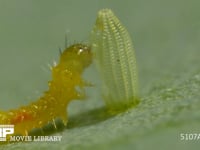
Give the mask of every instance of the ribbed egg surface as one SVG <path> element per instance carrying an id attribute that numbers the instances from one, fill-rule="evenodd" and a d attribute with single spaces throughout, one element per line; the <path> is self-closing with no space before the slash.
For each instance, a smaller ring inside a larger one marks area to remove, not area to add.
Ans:
<path id="1" fill-rule="evenodd" d="M 103 97 L 108 107 L 116 109 L 126 108 L 138 103 L 138 99 L 137 72 L 135 55 L 133 46 L 132 41 L 128 32 L 124 26 L 123 26 L 119 20 L 110 9 L 101 9 L 98 13 L 96 22 L 91 34 L 92 49 L 94 53 L 95 57 L 95 61 L 100 74 L 102 79 L 102 91 Z"/>

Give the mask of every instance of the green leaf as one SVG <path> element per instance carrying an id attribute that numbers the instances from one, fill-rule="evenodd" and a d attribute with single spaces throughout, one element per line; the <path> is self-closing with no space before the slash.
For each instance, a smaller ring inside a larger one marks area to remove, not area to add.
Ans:
<path id="1" fill-rule="evenodd" d="M 111 7 L 127 28 L 133 38 L 139 72 L 140 96 L 141 97 L 139 105 L 122 113 L 114 115 L 107 113 L 96 88 L 87 89 L 89 97 L 87 101 L 73 102 L 69 107 L 69 121 L 68 128 L 57 132 L 51 135 L 62 135 L 62 142 L 36 142 L 18 143 L 1 146 L 1 149 L 11 150 L 22 149 L 30 150 L 45 149 L 94 150 L 110 149 L 108 150 L 134 149 L 138 150 L 151 149 L 178 149 L 182 150 L 193 149 L 198 149 L 200 145 L 200 140 L 181 140 L 181 133 L 200 133 L 200 66 L 199 52 L 200 42 L 199 1 L 195 0 L 188 1 L 174 0 L 163 1 L 155 0 L 147 1 L 113 1 L 113 3 L 105 3 L 104 6 Z M 25 1 L 20 1 L 15 3 L 11 1 L 0 2 L 0 13 L 2 17 L 1 26 L 0 44 L 1 54 L 0 58 L 2 71 L 1 76 L 1 107 L 6 108 L 12 108 L 27 104 L 26 96 L 37 97 L 33 94 L 35 90 L 42 92 L 45 88 L 50 73 L 43 73 L 40 67 L 55 58 L 59 52 L 56 48 L 64 42 L 64 31 L 70 27 L 71 33 L 75 37 L 70 37 L 70 41 L 81 39 L 86 36 L 91 28 L 97 12 L 96 7 L 96 1 L 79 1 L 78 6 L 76 1 L 47 2 L 45 0 L 41 2 L 32 1 L 31 5 Z M 86 75 L 86 79 L 94 78 L 94 82 L 98 82 L 94 75 L 93 70 Z M 12 103 L 9 99 L 13 99 Z"/>

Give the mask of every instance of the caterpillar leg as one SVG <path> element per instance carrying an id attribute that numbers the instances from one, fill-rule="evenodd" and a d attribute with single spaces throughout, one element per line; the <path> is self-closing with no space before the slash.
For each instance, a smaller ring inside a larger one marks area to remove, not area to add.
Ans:
<path id="1" fill-rule="evenodd" d="M 87 87 L 85 86 L 90 87 L 95 86 L 93 84 L 84 80 L 81 80 L 79 85 L 76 90 L 76 97 L 75 98 L 80 100 L 84 99 L 88 98 L 87 97 L 84 87 Z"/>
<path id="2" fill-rule="evenodd" d="M 62 121 L 65 127 L 66 125 L 67 127 L 68 117 L 67 119 L 67 114 L 65 113 L 66 114 L 62 114 L 60 117 L 60 118 Z"/>
<path id="3" fill-rule="evenodd" d="M 81 83 L 80 86 L 84 87 L 85 86 L 90 87 L 95 86 L 93 84 L 88 81 L 82 80 L 81 79 Z"/>
<path id="4" fill-rule="evenodd" d="M 87 96 L 86 95 L 84 88 L 79 88 L 81 89 L 77 90 L 76 97 L 76 99 L 83 100 L 81 99 L 86 99 Z"/>
<path id="5" fill-rule="evenodd" d="M 25 130 L 24 133 L 25 136 L 28 136 L 28 130 Z"/>

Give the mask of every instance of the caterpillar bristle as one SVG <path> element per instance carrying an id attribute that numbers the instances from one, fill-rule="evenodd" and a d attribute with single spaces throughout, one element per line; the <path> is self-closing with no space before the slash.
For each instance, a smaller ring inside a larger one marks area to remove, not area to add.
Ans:
<path id="1" fill-rule="evenodd" d="M 52 119 L 52 122 L 55 129 L 57 130 L 57 127 L 55 119 Z"/>
<path id="2" fill-rule="evenodd" d="M 62 50 L 59 46 L 59 56 L 63 55 L 62 54 Z"/>
<path id="3" fill-rule="evenodd" d="M 54 59 L 53 62 L 53 67 L 57 66 L 57 63 Z"/>

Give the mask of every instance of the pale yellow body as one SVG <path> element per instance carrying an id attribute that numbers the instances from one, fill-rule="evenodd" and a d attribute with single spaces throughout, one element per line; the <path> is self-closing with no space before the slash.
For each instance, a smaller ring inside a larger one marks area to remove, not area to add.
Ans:
<path id="1" fill-rule="evenodd" d="M 92 56 L 90 48 L 88 46 L 81 44 L 76 44 L 69 47 L 61 54 L 59 63 L 55 66 L 52 67 L 52 80 L 48 82 L 49 87 L 48 91 L 44 92 L 44 95 L 34 102 L 27 106 L 23 106 L 17 109 L 12 110 L 8 111 L 0 111 L 0 124 L 11 124 L 15 125 L 15 134 L 28 135 L 29 131 L 35 128 L 40 128 L 49 122 L 53 121 L 56 118 L 61 118 L 64 124 L 67 125 L 67 116 L 66 109 L 70 101 L 76 99 L 84 99 L 84 91 L 80 93 L 76 90 L 76 86 L 82 88 L 89 85 L 83 80 L 81 76 L 85 68 L 91 64 L 92 60 Z"/>

